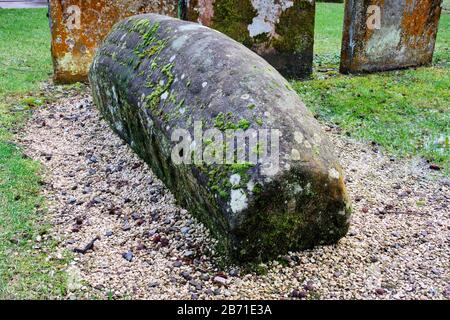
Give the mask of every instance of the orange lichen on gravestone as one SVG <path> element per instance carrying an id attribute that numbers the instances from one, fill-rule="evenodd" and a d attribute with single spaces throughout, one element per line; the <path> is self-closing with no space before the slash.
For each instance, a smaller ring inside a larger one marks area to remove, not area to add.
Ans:
<path id="1" fill-rule="evenodd" d="M 50 0 L 50 22 L 52 37 L 52 56 L 54 67 L 54 80 L 58 83 L 86 82 L 89 68 L 97 48 L 114 24 L 120 20 L 129 16 L 141 13 L 157 13 L 170 16 L 177 16 L 178 0 Z"/>
<path id="2" fill-rule="evenodd" d="M 390 1 L 378 0 L 370 0 L 364 1 L 348 0 L 346 4 L 343 41 L 341 59 L 341 72 L 346 73 L 374 72 L 418 66 L 429 65 L 432 61 L 438 27 L 442 6 L 442 0 L 394 0 Z M 377 20 L 378 24 L 370 25 L 371 20 Z"/>

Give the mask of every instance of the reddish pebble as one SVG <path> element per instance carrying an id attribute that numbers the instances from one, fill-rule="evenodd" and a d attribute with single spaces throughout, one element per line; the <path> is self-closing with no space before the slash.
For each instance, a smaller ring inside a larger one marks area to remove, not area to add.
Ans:
<path id="1" fill-rule="evenodd" d="M 383 288 L 379 288 L 377 289 L 376 290 L 376 294 L 380 295 L 384 295 L 386 292 Z"/>
<path id="2" fill-rule="evenodd" d="M 169 245 L 169 240 L 166 238 L 161 238 L 160 242 L 162 247 L 165 247 Z"/>
<path id="3" fill-rule="evenodd" d="M 436 165 L 437 164 L 433 164 L 431 165 L 430 166 L 431 171 L 432 170 L 439 171 L 441 170 L 440 166 Z"/>

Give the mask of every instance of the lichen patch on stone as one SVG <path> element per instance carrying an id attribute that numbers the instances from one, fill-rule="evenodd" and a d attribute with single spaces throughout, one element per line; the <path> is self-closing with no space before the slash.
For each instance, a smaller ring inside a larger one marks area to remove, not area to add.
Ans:
<path id="1" fill-rule="evenodd" d="M 231 194 L 230 207 L 233 213 L 237 213 L 241 212 L 247 208 L 248 204 L 248 202 L 247 197 L 245 193 L 242 189 L 237 189 L 239 190 L 231 190 Z"/>

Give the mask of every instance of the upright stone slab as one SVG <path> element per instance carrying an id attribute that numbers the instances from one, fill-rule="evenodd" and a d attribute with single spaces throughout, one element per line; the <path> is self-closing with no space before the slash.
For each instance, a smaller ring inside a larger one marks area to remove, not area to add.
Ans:
<path id="1" fill-rule="evenodd" d="M 150 14 L 131 17 L 117 24 L 98 51 L 90 70 L 90 82 L 95 102 L 112 127 L 151 167 L 173 193 L 178 201 L 207 226 L 219 241 L 221 251 L 240 261 L 272 258 L 292 250 L 310 248 L 316 245 L 335 243 L 346 234 L 349 224 L 350 209 L 341 168 L 334 155 L 333 148 L 317 122 L 285 79 L 263 59 L 237 42 L 222 34 L 201 25 L 163 16 Z"/>
<path id="2" fill-rule="evenodd" d="M 54 0 L 50 0 L 49 5 L 52 42 L 52 54 L 54 69 L 54 80 L 58 83 L 73 83 L 79 81 L 83 82 L 87 81 L 87 74 L 96 49 L 102 40 L 116 22 L 126 17 L 140 13 L 153 12 L 173 16 L 177 16 L 178 0 Z"/>
<path id="3" fill-rule="evenodd" d="M 441 9 L 442 0 L 346 0 L 343 42 L 341 58 L 341 72 L 346 73 L 375 72 L 430 64 L 432 61 Z"/>
<path id="4" fill-rule="evenodd" d="M 218 30 L 245 45 L 263 57 L 283 75 L 287 77 L 298 78 L 308 77 L 312 71 L 314 36 L 315 10 L 315 0 L 181 0 L 187 10 L 181 15 L 186 19 Z"/>

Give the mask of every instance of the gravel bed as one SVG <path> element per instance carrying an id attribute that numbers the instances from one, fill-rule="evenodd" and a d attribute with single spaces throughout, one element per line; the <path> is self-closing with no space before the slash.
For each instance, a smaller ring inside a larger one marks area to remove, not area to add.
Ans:
<path id="1" fill-rule="evenodd" d="M 176 206 L 172 195 L 141 160 L 113 133 L 94 107 L 90 95 L 86 94 L 71 94 L 35 111 L 32 118 L 19 139 L 28 155 L 40 161 L 44 168 L 43 192 L 48 201 L 48 212 L 54 224 L 52 236 L 59 241 L 59 250 L 50 258 L 59 259 L 67 252 L 72 252 L 73 259 L 68 267 L 69 287 L 68 299 L 109 298 L 132 299 L 450 299 L 449 246 L 450 240 L 449 227 L 450 181 L 442 173 L 430 170 L 429 165 L 418 159 L 398 160 L 383 155 L 375 145 L 353 141 L 339 134 L 338 129 L 323 125 L 336 146 L 347 177 L 347 186 L 353 202 L 354 211 L 350 233 L 337 245 L 287 255 L 279 260 L 258 267 L 259 273 L 246 274 L 236 266 L 222 271 L 214 264 L 214 240 L 208 235 L 208 230 L 185 210 Z"/>

